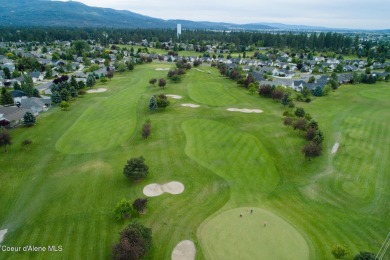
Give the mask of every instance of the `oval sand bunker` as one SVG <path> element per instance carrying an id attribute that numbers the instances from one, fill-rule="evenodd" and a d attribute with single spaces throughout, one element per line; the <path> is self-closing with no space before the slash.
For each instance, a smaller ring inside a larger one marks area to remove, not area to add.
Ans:
<path id="1" fill-rule="evenodd" d="M 100 88 L 96 89 L 93 89 L 87 90 L 87 93 L 101 93 L 107 91 L 107 89 L 105 88 Z"/>
<path id="2" fill-rule="evenodd" d="M 185 107 L 196 108 L 200 107 L 200 105 L 192 104 L 181 104 L 181 106 Z"/>
<path id="3" fill-rule="evenodd" d="M 227 111 L 234 112 L 250 113 L 262 113 L 263 111 L 259 109 L 244 109 L 232 108 L 228 108 Z"/>
<path id="4" fill-rule="evenodd" d="M 179 182 L 175 181 L 164 184 L 160 185 L 161 184 L 150 184 L 144 187 L 143 191 L 144 195 L 148 196 L 149 197 L 154 197 L 159 196 L 164 193 L 169 193 L 174 195 L 181 194 L 184 190 L 185 188 L 183 184 Z"/>
<path id="5" fill-rule="evenodd" d="M 173 260 L 195 260 L 196 250 L 194 243 L 190 240 L 184 240 L 177 244 L 172 253 L 171 258 Z"/>
<path id="6" fill-rule="evenodd" d="M 181 96 L 172 94 L 168 94 L 165 96 L 175 99 L 180 99 L 183 97 Z"/>

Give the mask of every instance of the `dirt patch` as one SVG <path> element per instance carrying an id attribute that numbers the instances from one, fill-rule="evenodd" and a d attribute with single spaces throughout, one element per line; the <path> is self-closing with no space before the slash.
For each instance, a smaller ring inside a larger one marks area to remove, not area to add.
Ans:
<path id="1" fill-rule="evenodd" d="M 194 260 L 196 255 L 196 249 L 194 243 L 190 240 L 184 240 L 177 244 L 172 253 L 171 258 L 173 260 Z"/>
<path id="2" fill-rule="evenodd" d="M 166 71 L 171 69 L 169 68 L 157 68 L 154 70 L 159 71 Z"/>
<path id="3" fill-rule="evenodd" d="M 175 99 L 182 99 L 182 96 L 172 94 L 168 94 L 165 96 Z"/>
<path id="4" fill-rule="evenodd" d="M 332 148 L 331 153 L 334 154 L 336 153 L 339 147 L 339 143 L 337 141 Z"/>
<path id="5" fill-rule="evenodd" d="M 5 230 L 0 230 L 0 244 L 1 244 L 4 238 L 6 233 L 7 233 L 8 229 L 3 229 Z"/>
<path id="6" fill-rule="evenodd" d="M 100 93 L 105 92 L 108 90 L 105 88 L 100 88 L 96 89 L 93 89 L 87 90 L 87 93 Z"/>
<path id="7" fill-rule="evenodd" d="M 181 106 L 186 107 L 196 108 L 200 107 L 200 105 L 192 104 L 181 104 Z"/>
<path id="8" fill-rule="evenodd" d="M 227 111 L 234 112 L 250 113 L 262 113 L 263 111 L 259 109 L 244 109 L 232 108 L 228 108 Z"/>
<path id="9" fill-rule="evenodd" d="M 161 184 L 150 184 L 144 187 L 143 191 L 144 195 L 148 196 L 149 197 L 154 197 L 159 196 L 166 192 L 174 195 L 181 194 L 184 190 L 185 188 L 183 184 L 179 182 L 175 181 L 164 184 L 160 185 Z"/>

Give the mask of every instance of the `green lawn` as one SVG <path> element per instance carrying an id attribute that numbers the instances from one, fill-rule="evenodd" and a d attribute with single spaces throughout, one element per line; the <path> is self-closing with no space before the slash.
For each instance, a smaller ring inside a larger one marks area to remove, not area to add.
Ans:
<path id="1" fill-rule="evenodd" d="M 166 194 L 149 200 L 147 214 L 140 217 L 140 221 L 153 229 L 153 247 L 148 259 L 169 259 L 173 249 L 180 241 L 188 239 L 195 241 L 198 259 L 212 259 L 223 253 L 229 256 L 233 245 L 238 253 L 260 256 L 267 255 L 267 259 L 333 259 L 330 250 L 334 244 L 345 244 L 354 255 L 362 250 L 377 252 L 388 232 L 389 221 L 390 115 L 390 84 L 382 82 L 375 85 L 345 85 L 327 97 L 317 98 L 311 103 L 298 103 L 317 120 L 326 137 L 322 157 L 309 161 L 304 159 L 301 150 L 305 142 L 300 134 L 282 125 L 283 106 L 279 103 L 250 94 L 231 81 L 220 77 L 217 70 L 204 65 L 187 73 L 180 83 L 175 84 L 169 81 L 165 89 L 148 85 L 149 78 L 165 77 L 168 71 L 155 71 L 167 63 L 154 63 L 135 67 L 134 71 L 115 75 L 113 80 L 95 87 L 106 87 L 108 92 L 90 94 L 71 103 L 70 111 L 60 111 L 57 107 L 39 116 L 36 127 L 12 129 L 13 144 L 7 153 L 0 153 L 0 230 L 9 229 L 2 244 L 9 246 L 34 245 L 38 246 L 61 245 L 63 252 L 20 253 L 0 252 L 0 259 L 109 259 L 112 246 L 118 239 L 118 233 L 127 222 L 116 222 L 112 212 L 115 205 L 122 198 L 133 199 L 143 197 L 142 190 L 146 184 L 179 181 L 185 185 L 185 191 L 179 195 Z M 129 158 L 144 155 L 151 172 L 143 182 L 133 184 L 126 180 L 122 173 L 124 165 Z M 267 228 L 268 235 L 261 238 L 255 235 L 264 230 L 263 223 L 239 218 L 229 221 L 243 208 L 256 208 L 256 212 L 266 215 L 269 223 L 276 223 L 274 232 Z M 183 99 L 171 100 L 171 105 L 164 110 L 151 113 L 147 110 L 150 96 L 160 93 L 181 95 Z M 143 124 L 149 118 L 153 124 L 150 139 L 143 140 L 140 133 Z M 262 109 L 262 114 L 248 114 L 225 111 L 229 107 Z M 28 138 L 34 142 L 30 150 L 22 149 L 19 143 Z M 182 102 L 201 104 L 199 108 L 181 107 Z M 341 144 L 336 154 L 329 153 L 336 142 Z M 237 232 L 238 236 L 229 238 L 229 232 Z M 274 248 L 278 252 L 273 255 L 269 250 Z M 239 225 L 239 220 L 248 221 Z"/>
<path id="2" fill-rule="evenodd" d="M 205 223 L 199 230 L 199 238 L 204 254 L 207 259 L 309 259 L 309 248 L 303 237 L 290 225 L 281 218 L 270 212 L 257 208 L 237 208 L 221 213 Z"/>

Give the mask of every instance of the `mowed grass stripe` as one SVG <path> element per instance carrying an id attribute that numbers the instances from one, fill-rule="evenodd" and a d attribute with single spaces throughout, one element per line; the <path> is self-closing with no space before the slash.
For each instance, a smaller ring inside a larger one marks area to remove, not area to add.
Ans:
<path id="1" fill-rule="evenodd" d="M 279 175 L 272 161 L 258 140 L 252 136 L 241 132 L 216 121 L 198 119 L 200 120 L 191 120 L 183 122 L 182 126 L 187 138 L 186 154 L 203 166 L 211 170 L 227 180 L 231 187 L 232 191 L 231 201 L 240 204 L 240 200 L 245 202 L 256 201 L 265 196 L 275 188 L 279 179 Z"/>

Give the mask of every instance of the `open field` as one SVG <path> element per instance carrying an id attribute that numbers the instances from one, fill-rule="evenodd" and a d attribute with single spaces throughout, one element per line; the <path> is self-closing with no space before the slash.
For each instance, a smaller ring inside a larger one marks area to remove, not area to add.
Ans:
<path id="1" fill-rule="evenodd" d="M 212 74 L 192 69 L 177 85 L 169 81 L 165 89 L 149 86 L 148 79 L 164 77 L 167 72 L 155 70 L 166 66 L 166 62 L 136 66 L 133 72 L 117 73 L 111 81 L 95 86 L 107 88 L 107 92 L 90 94 L 72 103 L 69 112 L 55 108 L 40 116 L 35 127 L 12 130 L 13 143 L 8 153 L 0 154 L 0 230 L 8 230 L 1 245 L 14 246 L 34 245 L 38 246 L 61 245 L 63 252 L 0 252 L 0 259 L 109 259 L 112 246 L 119 238 L 118 233 L 127 223 L 115 221 L 112 210 L 121 198 L 134 199 L 143 196 L 143 187 L 154 183 L 163 184 L 176 181 L 186 186 L 184 192 L 176 195 L 165 193 L 149 199 L 147 214 L 140 217 L 140 221 L 153 229 L 153 247 L 149 259 L 170 259 L 173 250 L 178 243 L 184 240 L 195 241 L 197 259 L 208 259 L 223 255 L 223 259 L 236 259 L 229 251 L 232 245 L 242 250 L 243 256 L 265 256 L 272 260 L 272 247 L 279 251 L 274 259 L 281 259 L 288 254 L 293 259 L 333 259 L 330 250 L 334 244 L 346 244 L 353 255 L 363 250 L 377 252 L 389 231 L 390 221 L 390 171 L 390 84 L 382 82 L 375 85 L 346 85 L 326 97 L 316 99 L 311 103 L 298 103 L 317 120 L 326 137 L 323 156 L 311 161 L 306 161 L 301 153 L 304 141 L 297 132 L 282 125 L 283 105 L 250 94 L 231 81 L 220 77 L 216 69 L 204 66 L 199 68 Z M 128 158 L 143 155 L 150 168 L 150 174 L 144 181 L 134 184 L 127 181 L 121 171 Z M 151 96 L 160 93 L 180 95 L 183 99 L 170 99 L 171 105 L 163 111 L 148 112 L 148 103 Z M 151 119 L 152 131 L 149 139 L 143 140 L 140 133 L 142 125 L 147 119 Z M 263 114 L 250 114 L 226 111 L 231 107 L 243 109 L 261 109 Z M 261 221 L 248 220 L 248 212 L 240 219 L 241 211 L 252 208 Z M 34 141 L 31 150 L 24 150 L 19 143 L 28 138 Z M 267 237 L 258 238 L 258 233 L 264 231 L 263 221 L 268 221 Z M 181 104 L 201 104 L 195 109 L 181 106 Z M 340 144 L 336 153 L 330 153 L 336 141 Z M 283 232 L 289 235 L 280 241 Z M 228 237 L 233 231 L 238 237 Z M 255 248 L 257 239 L 262 242 Z"/>

